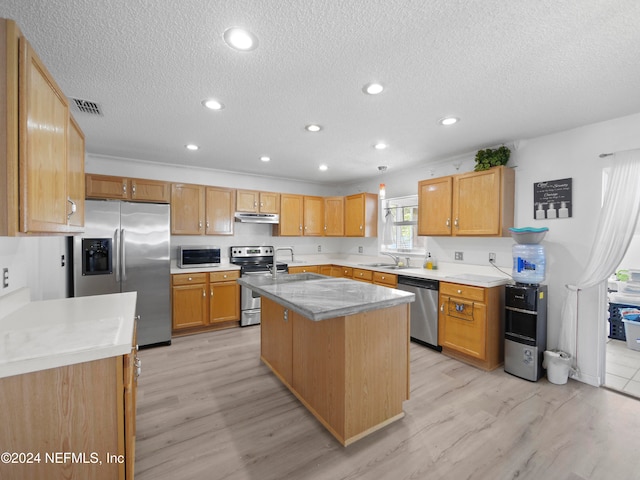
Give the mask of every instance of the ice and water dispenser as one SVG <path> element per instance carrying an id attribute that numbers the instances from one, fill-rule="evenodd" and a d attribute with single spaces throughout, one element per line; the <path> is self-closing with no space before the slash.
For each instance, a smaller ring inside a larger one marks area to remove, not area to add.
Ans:
<path id="1" fill-rule="evenodd" d="M 504 371 L 531 381 L 537 381 L 544 374 L 543 361 L 546 348 L 547 286 L 539 284 L 545 279 L 546 261 L 544 247 L 538 244 L 547 232 L 548 228 L 511 228 L 512 236 L 518 243 L 513 246 L 513 268 L 512 275 L 517 284 L 507 285 L 505 291 L 505 350 Z"/>

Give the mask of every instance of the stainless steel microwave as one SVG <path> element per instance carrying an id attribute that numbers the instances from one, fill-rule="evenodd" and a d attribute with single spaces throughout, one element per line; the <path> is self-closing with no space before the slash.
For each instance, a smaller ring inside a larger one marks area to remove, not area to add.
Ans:
<path id="1" fill-rule="evenodd" d="M 178 249 L 177 266 L 180 268 L 193 268 L 217 266 L 220 264 L 220 247 L 212 246 L 179 246 Z"/>

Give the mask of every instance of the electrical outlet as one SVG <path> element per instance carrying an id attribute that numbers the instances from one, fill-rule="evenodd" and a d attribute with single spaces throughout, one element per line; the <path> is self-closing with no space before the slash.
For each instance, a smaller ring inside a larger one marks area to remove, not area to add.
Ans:
<path id="1" fill-rule="evenodd" d="M 358 252 L 361 253 L 363 253 L 363 247 L 361 246 L 358 247 Z"/>
<path id="2" fill-rule="evenodd" d="M 490 263 L 494 263 L 496 260 L 496 254 L 492 252 L 490 252 L 489 255 L 489 261 Z"/>
<path id="3" fill-rule="evenodd" d="M 322 247 L 323 246 L 319 245 L 317 247 L 317 251 L 319 254 L 322 250 Z"/>
<path id="4" fill-rule="evenodd" d="M 9 287 L 9 269 L 5 267 L 2 271 L 3 275 L 2 278 L 2 282 L 3 288 L 5 288 Z"/>
<path id="5" fill-rule="evenodd" d="M 455 253 L 455 260 L 463 260 L 463 252 L 457 251 Z"/>

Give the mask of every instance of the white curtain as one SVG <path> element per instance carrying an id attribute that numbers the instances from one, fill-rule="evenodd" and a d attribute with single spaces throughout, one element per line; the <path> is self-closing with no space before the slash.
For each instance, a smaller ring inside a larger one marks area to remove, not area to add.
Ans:
<path id="1" fill-rule="evenodd" d="M 603 282 L 615 271 L 625 254 L 634 234 L 640 208 L 640 148 L 615 154 L 613 165 L 604 198 L 604 202 L 600 211 L 595 238 L 587 264 L 576 285 L 566 285 L 568 292 L 562 308 L 562 321 L 558 348 L 572 355 L 574 368 L 577 364 L 576 353 L 576 343 L 578 300 L 579 291 L 595 286 Z"/>

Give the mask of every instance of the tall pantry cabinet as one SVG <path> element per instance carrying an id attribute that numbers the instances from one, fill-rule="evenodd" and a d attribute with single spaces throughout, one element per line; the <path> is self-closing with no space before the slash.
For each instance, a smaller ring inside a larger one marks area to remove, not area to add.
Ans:
<path id="1" fill-rule="evenodd" d="M 49 233 L 67 234 L 82 231 L 84 224 L 84 136 L 76 122 L 72 119 L 66 97 L 32 47 L 12 20 L 0 19 L 0 173 L 0 235 L 9 235 Z"/>

